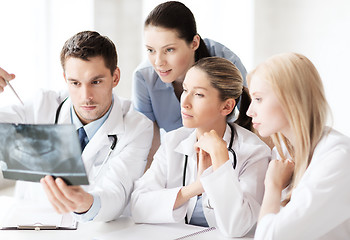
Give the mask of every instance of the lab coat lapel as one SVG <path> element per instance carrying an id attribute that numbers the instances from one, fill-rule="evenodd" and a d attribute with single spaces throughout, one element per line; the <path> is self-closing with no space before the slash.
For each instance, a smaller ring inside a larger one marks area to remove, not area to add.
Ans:
<path id="1" fill-rule="evenodd" d="M 106 157 L 112 143 L 113 139 L 107 136 L 110 135 L 117 135 L 118 141 L 114 152 L 119 152 L 118 146 L 122 145 L 118 143 L 121 139 L 125 129 L 124 128 L 122 107 L 120 102 L 118 98 L 114 98 L 113 106 L 109 116 L 103 124 L 98 130 L 86 146 L 82 154 L 82 158 L 84 162 L 86 170 L 90 173 L 89 176 L 90 178 L 94 171 L 91 172 L 93 165 L 100 165 L 104 159 Z"/>
<path id="2" fill-rule="evenodd" d="M 197 176 L 197 156 L 194 149 L 194 145 L 197 141 L 196 136 L 196 130 L 194 130 L 187 138 L 180 142 L 178 146 L 175 148 L 175 152 L 181 153 L 183 156 L 188 155 L 187 171 L 186 178 L 186 185 L 195 181 Z M 189 201 L 187 212 L 187 216 L 188 222 L 189 222 L 192 216 L 196 203 L 197 197 L 192 197 Z"/>

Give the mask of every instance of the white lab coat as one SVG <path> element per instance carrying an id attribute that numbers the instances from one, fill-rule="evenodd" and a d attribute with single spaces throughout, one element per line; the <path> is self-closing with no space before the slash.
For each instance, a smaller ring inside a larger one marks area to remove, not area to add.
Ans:
<path id="1" fill-rule="evenodd" d="M 316 147 L 310 164 L 300 181 L 298 185 L 294 190 L 290 202 L 276 214 L 269 214 L 265 216 L 260 220 L 256 230 L 255 239 L 277 239 L 292 240 L 297 239 L 304 240 L 322 239 L 326 240 L 350 239 L 350 192 L 349 188 L 350 180 L 350 138 L 346 137 L 333 129 L 327 136 L 328 128 L 326 133 Z"/>
<path id="2" fill-rule="evenodd" d="M 213 172 L 211 167 L 204 172 L 201 178 L 201 182 L 205 191 L 202 200 L 204 213 L 209 226 L 218 227 L 226 236 L 243 236 L 254 226 L 257 220 L 264 191 L 264 182 L 265 174 L 271 155 L 270 148 L 251 132 L 235 124 L 236 133 L 232 148 L 237 156 L 237 165 L 234 171 L 232 164 L 233 158 L 230 153 L 230 160 Z M 184 221 L 186 213 L 190 222 L 197 198 L 193 197 L 185 204 L 173 211 L 173 208 L 177 195 L 182 186 L 185 154 L 188 155 L 188 161 L 186 179 L 186 185 L 194 182 L 197 176 L 197 160 L 194 145 L 196 141 L 196 130 L 182 127 L 166 134 L 164 141 L 155 155 L 150 169 L 136 183 L 131 199 L 132 218 L 139 223 L 167 223 Z M 230 129 L 227 125 L 223 139 L 229 144 L 231 135 Z"/>
<path id="3" fill-rule="evenodd" d="M 133 187 L 133 182 L 137 179 L 142 176 L 151 144 L 153 135 L 153 125 L 151 121 L 141 114 L 134 111 L 130 101 L 121 99 L 114 94 L 114 104 L 109 116 L 104 123 L 95 134 L 86 146 L 82 154 L 82 158 L 89 178 L 90 186 L 84 186 L 85 190 L 100 197 L 101 203 L 101 208 L 94 220 L 105 221 L 116 219 L 123 211 L 128 203 Z M 23 107 L 19 105 L 7 107 L 0 110 L 0 121 L 4 122 L 41 124 L 46 123 L 54 123 L 55 119 L 56 111 L 59 105 L 65 98 L 65 96 L 52 91 L 40 91 L 32 102 L 27 104 Z M 46 196 L 40 184 L 39 183 L 23 182 L 19 181 L 17 184 L 16 195 L 27 199 L 46 200 Z M 71 124 L 70 110 L 71 102 L 69 97 L 62 107 L 59 115 L 58 124 Z M 94 179 L 94 174 L 98 171 L 99 167 L 107 155 L 113 140 L 106 135 L 117 134 L 118 142 L 108 161 L 104 166 L 96 181 Z"/>

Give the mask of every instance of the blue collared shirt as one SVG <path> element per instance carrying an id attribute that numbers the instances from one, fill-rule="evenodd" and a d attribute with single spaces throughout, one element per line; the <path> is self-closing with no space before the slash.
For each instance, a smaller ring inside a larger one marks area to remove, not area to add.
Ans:
<path id="1" fill-rule="evenodd" d="M 72 105 L 70 110 L 71 114 L 71 121 L 76 127 L 76 129 L 83 127 L 86 133 L 89 140 L 93 137 L 98 130 L 103 124 L 108 117 L 112 109 L 114 100 L 112 98 L 112 103 L 108 111 L 100 118 L 94 121 L 89 123 L 84 126 L 79 119 Z M 101 207 L 101 201 L 99 196 L 97 195 L 92 194 L 93 198 L 93 203 L 91 207 L 87 212 L 82 214 L 74 213 L 75 218 L 79 221 L 84 222 L 90 221 L 93 220 L 98 213 Z"/>
<path id="2" fill-rule="evenodd" d="M 204 214 L 202 204 L 202 194 L 201 196 L 197 196 L 197 201 L 191 218 L 190 223 L 190 224 L 205 227 L 209 227 Z"/>

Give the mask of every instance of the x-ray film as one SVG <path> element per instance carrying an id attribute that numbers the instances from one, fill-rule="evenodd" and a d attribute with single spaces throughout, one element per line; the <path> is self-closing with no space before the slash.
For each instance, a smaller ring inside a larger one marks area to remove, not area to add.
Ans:
<path id="1" fill-rule="evenodd" d="M 0 123 L 0 165 L 4 178 L 18 180 L 39 182 L 42 177 L 49 175 L 62 178 L 68 185 L 87 185 L 88 181 L 85 169 L 84 164 L 81 158 L 81 150 L 78 138 L 74 125 L 44 125 L 22 124 L 16 124 Z"/>

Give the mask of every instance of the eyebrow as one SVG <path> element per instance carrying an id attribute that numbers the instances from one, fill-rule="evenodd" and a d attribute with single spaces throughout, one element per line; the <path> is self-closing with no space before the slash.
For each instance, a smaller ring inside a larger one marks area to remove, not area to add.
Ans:
<path id="1" fill-rule="evenodd" d="M 253 92 L 249 94 L 252 96 L 256 96 L 254 95 L 262 94 L 262 92 Z"/>
<path id="2" fill-rule="evenodd" d="M 196 86 L 192 88 L 195 89 L 200 89 L 208 91 L 208 89 L 204 87 Z"/>
<path id="3" fill-rule="evenodd" d="M 94 81 L 98 79 L 100 79 L 106 77 L 102 74 L 98 75 L 97 75 L 91 78 L 89 81 Z M 68 81 L 80 81 L 73 78 L 69 78 Z"/>
<path id="4" fill-rule="evenodd" d="M 199 86 L 195 86 L 191 88 L 196 89 L 201 89 L 207 91 L 208 91 L 208 89 L 204 87 Z M 183 87 L 186 87 L 186 84 L 183 84 Z"/>
<path id="5" fill-rule="evenodd" d="M 165 45 L 160 48 L 166 48 L 173 45 L 176 45 L 176 43 L 172 43 Z M 154 48 L 148 45 L 144 45 L 148 48 Z"/>
<path id="6" fill-rule="evenodd" d="M 90 81 L 92 81 L 103 78 L 106 76 L 101 74 L 99 75 L 98 75 L 90 79 Z"/>

